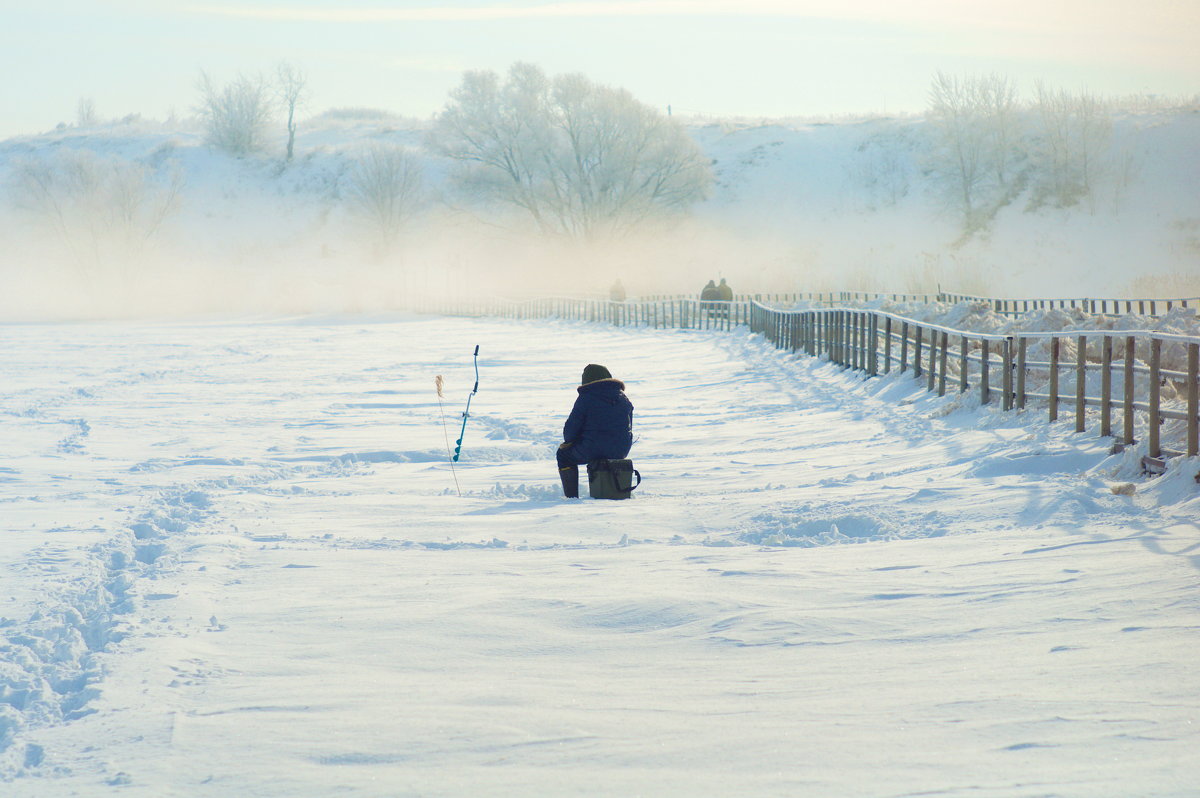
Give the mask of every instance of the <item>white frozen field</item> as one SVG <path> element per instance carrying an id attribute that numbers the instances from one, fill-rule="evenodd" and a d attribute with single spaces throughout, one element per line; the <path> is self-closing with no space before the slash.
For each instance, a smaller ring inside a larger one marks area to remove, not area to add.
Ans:
<path id="1" fill-rule="evenodd" d="M 1133 457 L 1109 456 L 1107 442 L 1029 414 L 980 409 L 972 396 L 935 398 L 906 376 L 874 379 L 775 351 L 747 333 L 625 330 L 593 325 L 387 316 L 239 322 L 4 326 L 0 353 L 0 518 L 0 794 L 7 796 L 913 796 L 1193 796 L 1200 776 L 1199 462 L 1179 461 L 1159 480 L 1138 477 Z M 634 461 L 646 480 L 631 502 L 560 499 L 552 455 L 583 364 L 608 364 L 637 405 Z M 474 376 L 470 352 L 480 344 L 480 383 L 455 474 L 446 462 Z M 446 377 L 444 409 L 433 390 L 436 374 Z"/>

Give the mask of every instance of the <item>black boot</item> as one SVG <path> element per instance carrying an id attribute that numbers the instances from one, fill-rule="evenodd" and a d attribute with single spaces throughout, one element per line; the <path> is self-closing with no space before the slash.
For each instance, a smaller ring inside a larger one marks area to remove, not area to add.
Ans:
<path id="1" fill-rule="evenodd" d="M 579 498 L 579 471 L 578 466 L 572 465 L 573 466 L 559 468 L 559 472 L 565 498 Z"/>

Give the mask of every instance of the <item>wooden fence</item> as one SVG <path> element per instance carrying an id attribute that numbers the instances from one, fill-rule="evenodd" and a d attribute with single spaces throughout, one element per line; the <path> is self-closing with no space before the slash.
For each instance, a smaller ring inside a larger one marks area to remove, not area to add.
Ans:
<path id="1" fill-rule="evenodd" d="M 954 329 L 876 310 L 847 308 L 778 309 L 754 300 L 715 301 L 669 298 L 617 302 L 597 299 L 550 297 L 526 300 L 486 299 L 424 302 L 418 309 L 445 315 L 478 315 L 518 319 L 556 318 L 660 329 L 676 328 L 728 330 L 744 324 L 781 349 L 817 357 L 873 375 L 907 372 L 937 393 L 977 391 L 982 404 L 998 403 L 1003 410 L 1025 409 L 1035 402 L 1045 404 L 1051 422 L 1073 414 L 1076 432 L 1084 432 L 1090 423 L 1102 437 L 1116 437 L 1118 448 L 1146 439 L 1145 469 L 1162 474 L 1166 457 L 1200 455 L 1200 338 L 1145 331 L 1082 331 L 1042 333 L 988 334 Z M 1178 449 L 1162 445 L 1164 427 L 1169 441 L 1181 441 Z"/>
<path id="2" fill-rule="evenodd" d="M 742 299 L 731 301 L 704 301 L 688 298 L 641 299 L 621 302 L 586 298 L 546 297 L 521 300 L 499 298 L 434 300 L 417 303 L 416 310 L 447 315 L 476 315 L 518 319 L 556 318 L 609 323 L 619 326 L 644 326 L 659 329 L 715 329 L 726 330 L 748 324 L 753 301 Z"/>
<path id="3" fill-rule="evenodd" d="M 1155 299 L 1073 298 L 1005 299 L 944 292 L 931 294 L 842 291 L 798 292 L 737 295 L 732 302 L 703 302 L 692 296 L 674 295 L 651 295 L 634 298 L 625 303 L 611 303 L 599 298 L 580 299 L 554 298 L 480 300 L 470 304 L 504 311 L 487 315 L 519 316 L 523 314 L 546 315 L 542 312 L 547 306 L 562 307 L 569 302 L 585 302 L 626 306 L 597 312 L 597 321 L 606 315 L 632 319 L 639 313 L 631 307 L 668 303 L 674 307 L 677 321 L 682 313 L 690 313 L 697 307 L 719 309 L 728 307 L 733 324 L 745 324 L 751 303 L 779 306 L 804 304 L 835 308 L 882 300 L 897 303 L 946 303 L 974 302 L 985 304 L 998 315 L 1017 317 L 1032 311 L 1050 309 L 1070 310 L 1077 309 L 1089 314 L 1160 316 L 1178 307 L 1189 308 L 1200 315 L 1200 297 Z M 707 315 L 700 313 L 689 317 L 689 323 L 672 324 L 667 326 L 695 327 L 707 322 Z M 452 300 L 450 306 L 461 307 L 465 302 Z"/>
<path id="4" fill-rule="evenodd" d="M 927 391 L 977 391 L 983 405 L 998 401 L 1004 410 L 1025 409 L 1034 399 L 1045 403 L 1051 422 L 1073 413 L 1076 431 L 1084 433 L 1090 420 L 1102 437 L 1116 437 L 1121 445 L 1130 445 L 1144 437 L 1147 443 L 1146 469 L 1162 473 L 1165 457 L 1200 455 L 1200 338 L 1171 335 L 1152 331 L 1028 333 L 997 335 L 958 330 L 878 311 L 850 309 L 777 310 L 755 303 L 750 312 L 750 328 L 778 347 L 815 356 L 874 375 L 899 371 L 924 380 Z M 1163 427 L 1171 421 L 1182 425 L 1182 450 L 1162 446 Z M 1164 347 L 1172 347 L 1172 361 L 1186 362 L 1183 370 L 1164 368 Z"/>

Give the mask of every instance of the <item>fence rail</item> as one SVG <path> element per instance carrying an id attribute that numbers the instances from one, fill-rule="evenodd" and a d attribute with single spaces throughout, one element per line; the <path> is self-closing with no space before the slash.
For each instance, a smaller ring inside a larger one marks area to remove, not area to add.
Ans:
<path id="1" fill-rule="evenodd" d="M 1142 463 L 1150 472 L 1163 473 L 1166 457 L 1200 456 L 1200 338 L 1149 331 L 1086 331 L 991 334 L 959 330 L 877 310 L 856 308 L 779 309 L 755 300 L 703 301 L 683 297 L 626 301 L 549 297 L 525 300 L 487 299 L 424 302 L 418 309 L 445 315 L 478 315 L 519 319 L 556 318 L 662 329 L 672 328 L 729 330 L 744 324 L 779 348 L 820 358 L 870 374 L 907 373 L 924 382 L 926 390 L 939 393 L 977 391 L 982 404 L 998 403 L 1003 410 L 1025 410 L 1035 401 L 1045 403 L 1050 422 L 1072 414 L 1076 431 L 1084 432 L 1089 426 L 1123 446 L 1146 441 L 1147 454 Z M 1178 442 L 1178 449 L 1163 445 L 1163 439 Z"/>

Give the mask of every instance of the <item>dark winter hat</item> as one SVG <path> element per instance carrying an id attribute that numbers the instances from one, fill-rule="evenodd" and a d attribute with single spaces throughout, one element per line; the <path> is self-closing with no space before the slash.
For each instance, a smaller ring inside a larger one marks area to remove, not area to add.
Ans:
<path id="1" fill-rule="evenodd" d="M 612 378 L 611 374 L 607 368 L 601 365 L 595 364 L 588 364 L 584 369 L 582 375 L 582 384 L 587 384 L 599 380 Z"/>

